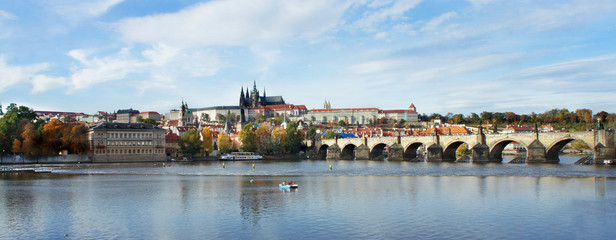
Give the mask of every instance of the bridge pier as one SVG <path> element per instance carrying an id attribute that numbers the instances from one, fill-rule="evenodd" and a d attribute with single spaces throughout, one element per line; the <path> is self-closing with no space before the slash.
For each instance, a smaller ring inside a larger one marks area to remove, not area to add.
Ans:
<path id="1" fill-rule="evenodd" d="M 438 144 L 434 143 L 427 148 L 426 155 L 426 161 L 431 162 L 442 162 L 443 160 L 443 147 Z"/>
<path id="2" fill-rule="evenodd" d="M 485 144 L 484 144 L 479 143 L 474 146 L 471 149 L 472 162 L 477 163 L 485 163 L 490 162 L 489 155 L 489 147 Z M 498 161 L 493 161 L 496 162 Z"/>
<path id="3" fill-rule="evenodd" d="M 595 137 L 594 158 L 594 164 L 603 164 L 603 160 L 616 159 L 616 141 L 614 132 L 608 131 L 602 129 L 597 131 L 596 129 L 594 139 Z"/>
<path id="4" fill-rule="evenodd" d="M 403 156 L 404 154 L 404 148 L 398 143 L 396 143 L 389 146 L 388 151 L 388 160 L 393 161 L 397 161 L 404 160 Z"/>
<path id="5" fill-rule="evenodd" d="M 544 145 L 538 140 L 534 140 L 527 148 L 527 154 L 526 163 L 547 163 L 548 161 L 546 157 L 546 149 Z M 554 160 L 549 161 L 553 163 Z"/>
<path id="6" fill-rule="evenodd" d="M 340 160 L 341 150 L 337 143 L 335 143 L 327 148 L 327 153 L 326 160 Z"/>
<path id="7" fill-rule="evenodd" d="M 369 160 L 370 158 L 370 149 L 364 144 L 362 144 L 355 149 L 355 160 Z"/>

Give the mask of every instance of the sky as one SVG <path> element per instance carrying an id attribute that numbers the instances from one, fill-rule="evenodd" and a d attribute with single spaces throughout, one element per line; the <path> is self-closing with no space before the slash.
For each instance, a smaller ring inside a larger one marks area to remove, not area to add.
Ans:
<path id="1" fill-rule="evenodd" d="M 192 108 L 238 104 L 240 90 L 253 87 L 255 81 L 259 91 L 270 96 L 282 96 L 287 103 L 319 109 L 327 99 L 333 108 L 354 108 L 407 109 L 412 102 L 420 113 L 479 113 L 483 111 L 528 113 L 560 108 L 616 112 L 616 0 L 535 1 L 479 0 L 458 1 L 426 0 L 395 1 L 391 0 L 224 0 L 204 1 L 182 0 L 21 0 L 0 2 L 0 104 L 5 108 L 10 102 L 28 106 L 36 110 L 92 113 L 130 108 L 163 113 L 179 108 L 183 99 Z"/>

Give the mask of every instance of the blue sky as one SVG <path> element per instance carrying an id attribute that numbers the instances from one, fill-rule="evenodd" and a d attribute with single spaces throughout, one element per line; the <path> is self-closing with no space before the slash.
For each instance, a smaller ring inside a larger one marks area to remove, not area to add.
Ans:
<path id="1" fill-rule="evenodd" d="M 154 1 L 130 0 L 22 0 L 0 2 L 0 102 L 4 107 L 13 102 L 40 110 L 72 111 L 90 113 L 128 108 L 165 113 L 179 106 L 183 98 L 192 107 L 201 107 L 237 104 L 240 88 L 252 87 L 253 81 L 270 96 L 281 94 L 288 103 L 305 105 L 310 109 L 321 108 L 324 100 L 329 100 L 333 108 L 374 107 L 385 109 L 405 109 L 413 102 L 421 113 L 464 113 L 487 111 L 542 112 L 554 108 L 589 108 L 595 111 L 616 112 L 616 0 L 575 1 L 526 1 L 474 0 L 462 1 L 320 0 L 300 1 L 296 0 Z"/>

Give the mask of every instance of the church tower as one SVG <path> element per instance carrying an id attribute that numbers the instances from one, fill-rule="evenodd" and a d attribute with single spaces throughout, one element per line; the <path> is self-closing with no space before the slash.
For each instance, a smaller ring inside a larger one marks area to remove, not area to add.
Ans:
<path id="1" fill-rule="evenodd" d="M 260 106 L 259 100 L 260 100 L 259 96 L 259 92 L 256 87 L 256 81 L 254 81 L 253 88 L 253 89 L 251 92 L 250 103 L 250 107 L 255 108 Z"/>
<path id="2" fill-rule="evenodd" d="M 240 107 L 244 107 L 245 105 L 245 99 L 243 89 L 243 87 L 242 87 L 239 100 L 239 105 Z"/>

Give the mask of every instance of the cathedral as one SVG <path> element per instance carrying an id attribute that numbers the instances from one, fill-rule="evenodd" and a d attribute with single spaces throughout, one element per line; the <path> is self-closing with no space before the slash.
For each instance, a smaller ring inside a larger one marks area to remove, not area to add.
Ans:
<path id="1" fill-rule="evenodd" d="M 267 97 L 266 95 L 265 88 L 263 91 L 263 96 L 261 96 L 256 86 L 256 80 L 253 84 L 253 89 L 249 92 L 247 87 L 245 94 L 242 86 L 239 101 L 239 106 L 243 108 L 256 108 L 264 106 L 273 105 L 282 105 L 286 104 L 282 96 L 275 96 Z"/>

